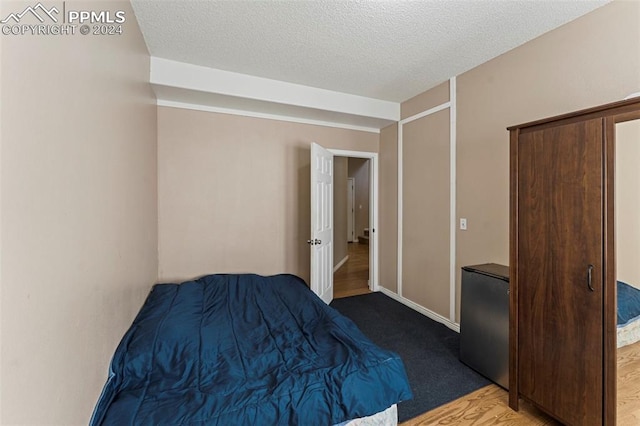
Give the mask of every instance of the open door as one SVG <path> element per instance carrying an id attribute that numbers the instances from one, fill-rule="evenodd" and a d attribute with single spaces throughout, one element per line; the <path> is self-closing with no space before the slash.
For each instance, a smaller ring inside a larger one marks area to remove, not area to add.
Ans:
<path id="1" fill-rule="evenodd" d="M 312 143 L 311 152 L 311 239 L 307 241 L 311 245 L 310 256 L 310 288 L 328 305 L 333 299 L 333 154 L 316 143 Z"/>

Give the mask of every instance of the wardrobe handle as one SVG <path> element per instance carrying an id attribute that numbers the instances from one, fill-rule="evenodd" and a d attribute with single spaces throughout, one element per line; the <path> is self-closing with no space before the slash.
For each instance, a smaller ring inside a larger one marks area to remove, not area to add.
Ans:
<path id="1" fill-rule="evenodd" d="M 594 291 L 595 291 L 592 284 L 592 272 L 594 267 L 591 263 L 589 266 L 588 264 L 587 278 L 587 282 L 589 290 L 593 292 Z"/>

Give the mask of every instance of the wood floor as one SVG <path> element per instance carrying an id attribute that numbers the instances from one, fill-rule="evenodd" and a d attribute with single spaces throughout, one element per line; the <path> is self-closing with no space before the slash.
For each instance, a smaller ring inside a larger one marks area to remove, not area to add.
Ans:
<path id="1" fill-rule="evenodd" d="M 337 270 L 334 274 L 334 298 L 339 298 L 371 293 L 368 287 L 369 271 L 369 245 L 357 243 L 348 243 L 348 261 Z"/>
<path id="2" fill-rule="evenodd" d="M 618 379 L 617 392 L 617 424 L 621 426 L 640 425 L 640 342 L 618 349 L 617 360 L 617 375 Z"/>
<path id="3" fill-rule="evenodd" d="M 537 425 L 559 425 L 557 423 L 533 407 L 521 402 L 519 411 L 515 412 L 508 407 L 508 392 L 496 385 L 489 385 L 474 392 L 401 424 L 401 426 L 453 425 L 468 426 L 480 425 L 484 426 L 499 425 L 520 426 Z"/>
<path id="4" fill-rule="evenodd" d="M 496 385 L 490 385 L 401 424 L 401 426 L 453 425 L 480 425 L 484 426 L 501 425 L 520 426 L 537 425 L 555 425 L 559 424 L 535 408 L 521 401 L 519 411 L 515 412 L 508 407 L 508 392 Z M 618 349 L 618 379 L 617 426 L 635 426 L 640 425 L 640 342 Z"/>

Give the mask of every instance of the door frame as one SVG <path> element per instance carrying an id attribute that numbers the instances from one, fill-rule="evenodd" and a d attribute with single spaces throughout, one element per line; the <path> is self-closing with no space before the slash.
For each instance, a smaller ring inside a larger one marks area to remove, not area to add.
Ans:
<path id="1" fill-rule="evenodd" d="M 348 223 L 347 230 L 347 242 L 353 242 L 357 241 L 355 233 L 355 178 L 349 177 L 347 179 L 348 184 L 347 191 L 347 216 L 348 214 L 347 223 Z"/>
<path id="2" fill-rule="evenodd" d="M 379 291 L 379 247 L 378 236 L 379 232 L 378 221 L 378 196 L 379 192 L 378 183 L 378 153 L 366 151 L 357 151 L 333 149 L 328 149 L 334 156 L 370 159 L 369 174 L 370 181 L 369 188 L 369 226 L 370 230 L 369 245 L 369 287 L 372 292 Z"/>

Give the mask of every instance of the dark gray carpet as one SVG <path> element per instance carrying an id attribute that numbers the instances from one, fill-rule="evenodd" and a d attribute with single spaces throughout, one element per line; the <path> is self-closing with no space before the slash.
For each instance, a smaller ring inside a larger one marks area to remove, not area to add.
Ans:
<path id="1" fill-rule="evenodd" d="M 354 321 L 361 331 L 377 345 L 400 355 L 404 363 L 414 396 L 413 400 L 401 402 L 398 406 L 398 417 L 400 422 L 408 420 L 434 408 L 456 399 L 489 384 L 489 381 L 459 361 L 459 335 L 445 326 L 430 319 L 381 293 L 373 293 L 365 295 L 336 299 L 329 305 Z"/>

